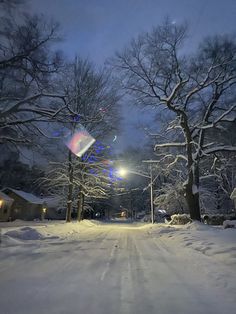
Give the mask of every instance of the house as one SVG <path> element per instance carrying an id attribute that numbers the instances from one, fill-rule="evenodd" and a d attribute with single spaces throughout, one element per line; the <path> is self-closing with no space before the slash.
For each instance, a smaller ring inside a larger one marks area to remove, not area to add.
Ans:
<path id="1" fill-rule="evenodd" d="M 10 188 L 4 188 L 2 191 L 3 193 L 13 200 L 8 218 L 7 220 L 13 220 L 17 219 L 26 220 L 43 219 L 45 215 L 46 209 L 46 204 L 45 200 L 34 195 L 23 191 Z"/>
<path id="2" fill-rule="evenodd" d="M 42 197 L 46 205 L 47 203 L 47 209 L 45 215 L 45 219 L 56 220 L 61 220 L 66 218 L 66 208 L 67 207 L 63 206 L 63 197 L 59 196 L 48 196 L 46 197 Z"/>
<path id="3" fill-rule="evenodd" d="M 11 214 L 11 207 L 14 201 L 12 198 L 11 198 L 6 194 L 0 191 L 0 221 L 9 221 L 9 218 Z"/>

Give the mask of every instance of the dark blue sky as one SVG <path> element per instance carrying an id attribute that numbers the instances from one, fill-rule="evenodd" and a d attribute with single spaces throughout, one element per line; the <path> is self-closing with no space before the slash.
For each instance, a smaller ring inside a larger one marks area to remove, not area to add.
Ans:
<path id="1" fill-rule="evenodd" d="M 235 31 L 236 21 L 236 0 L 29 0 L 32 10 L 36 12 L 42 12 L 53 17 L 61 23 L 65 38 L 62 48 L 71 58 L 76 54 L 88 56 L 97 63 L 102 64 L 105 59 L 113 54 L 115 50 L 120 50 L 133 37 L 143 31 L 148 31 L 154 26 L 162 22 L 165 16 L 169 16 L 173 22 L 179 23 L 184 21 L 188 21 L 190 26 L 189 37 L 189 48 L 193 47 L 203 37 L 208 34 L 219 33 L 226 33 Z"/>
<path id="2" fill-rule="evenodd" d="M 168 14 L 173 23 L 180 23 L 186 21 L 189 23 L 189 35 L 186 47 L 189 51 L 193 50 L 201 39 L 208 35 L 215 34 L 231 33 L 235 31 L 236 21 L 236 0 L 28 0 L 32 11 L 45 14 L 52 17 L 61 24 L 64 40 L 60 45 L 60 47 L 70 59 L 78 54 L 84 57 L 89 57 L 95 64 L 102 65 L 107 58 L 113 56 L 115 51 L 120 50 L 135 36 L 144 31 L 148 31 L 154 26 L 160 24 Z M 144 136 L 131 125 L 138 121 L 140 114 L 134 114 L 131 108 L 124 111 L 126 117 L 123 124 L 124 134 L 118 138 L 117 143 L 120 147 L 136 142 L 135 136 L 139 143 L 142 136 L 144 140 Z"/>

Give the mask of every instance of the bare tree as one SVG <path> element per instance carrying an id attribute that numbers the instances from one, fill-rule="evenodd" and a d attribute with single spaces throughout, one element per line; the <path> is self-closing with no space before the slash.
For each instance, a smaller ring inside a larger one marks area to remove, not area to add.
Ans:
<path id="1" fill-rule="evenodd" d="M 47 176 L 43 178 L 43 185 L 47 186 L 49 193 L 63 195 L 67 195 L 67 214 L 66 219 L 69 223 L 71 219 L 71 215 L 73 204 L 77 206 L 77 218 L 79 222 L 82 216 L 85 199 L 91 200 L 92 199 L 106 199 L 110 196 L 111 190 L 116 184 L 116 175 L 114 172 L 112 163 L 109 159 L 109 149 L 100 144 L 96 144 L 81 158 L 77 158 L 70 154 L 71 158 L 63 162 L 52 162 L 48 171 Z"/>
<path id="2" fill-rule="evenodd" d="M 209 155 L 222 151 L 236 151 L 236 146 L 226 145 L 216 138 L 210 142 L 208 135 L 210 129 L 218 129 L 224 123 L 235 121 L 236 102 L 233 96 L 236 80 L 236 43 L 234 38 L 218 36 L 204 40 L 195 56 L 184 57 L 182 47 L 186 32 L 186 25 L 173 25 L 167 20 L 164 24 L 155 28 L 149 33 L 140 36 L 135 40 L 121 53 L 116 56 L 113 65 L 118 69 L 122 79 L 123 87 L 136 97 L 137 104 L 157 108 L 157 113 L 163 108 L 171 113 L 167 116 L 168 126 L 155 145 L 155 150 L 159 153 L 164 150 L 173 156 L 171 162 L 172 166 L 180 160 L 185 160 L 187 171 L 187 176 L 184 183 L 186 199 L 190 213 L 191 218 L 200 220 L 199 191 L 199 174 L 200 160 Z"/>
<path id="3" fill-rule="evenodd" d="M 100 71 L 95 69 L 94 65 L 87 60 L 83 60 L 77 57 L 73 63 L 67 65 L 61 79 L 58 83 L 65 96 L 65 103 L 71 119 L 63 126 L 73 134 L 80 130 L 81 125 L 98 140 L 104 140 L 116 127 L 116 119 L 118 119 L 117 103 L 118 99 L 117 92 L 112 83 L 110 75 L 103 70 Z M 75 156 L 69 149 L 66 162 L 64 159 L 62 164 L 52 165 L 54 167 L 49 174 L 49 181 L 54 182 L 59 186 L 67 184 L 67 209 L 66 222 L 71 220 L 72 205 L 75 198 L 77 199 L 78 209 L 78 220 L 81 220 L 81 214 L 85 197 L 99 198 L 107 196 L 107 188 L 109 185 L 108 175 L 103 173 L 108 171 L 108 165 L 103 164 L 105 158 L 104 151 L 98 154 L 99 149 L 96 145 L 80 158 Z"/>
<path id="4" fill-rule="evenodd" d="M 52 52 L 50 45 L 58 39 L 58 24 L 48 21 L 42 16 L 32 16 L 17 12 L 17 1 L 8 2 L 13 6 L 4 6 L 4 0 L 0 5 L 2 9 L 0 26 L 1 30 L 0 35 L 0 144 L 7 144 L 11 143 L 16 144 L 29 142 L 28 132 L 35 131 L 40 131 L 39 125 L 46 121 L 52 121 L 61 111 L 64 105 L 63 100 L 63 95 L 54 93 L 52 86 L 52 79 L 57 71 L 62 62 L 60 54 L 56 52 Z"/>

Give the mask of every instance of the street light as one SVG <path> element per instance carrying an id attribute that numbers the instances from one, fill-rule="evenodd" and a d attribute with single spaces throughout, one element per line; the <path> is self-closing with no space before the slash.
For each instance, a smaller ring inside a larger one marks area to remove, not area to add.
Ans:
<path id="1" fill-rule="evenodd" d="M 152 168 L 150 164 L 150 176 L 139 172 L 134 171 L 129 169 L 123 168 L 118 169 L 118 174 L 122 177 L 129 173 L 137 175 L 151 179 L 150 180 L 150 200 L 151 218 L 151 223 L 154 224 L 154 214 L 153 197 L 153 177 Z M 142 162 L 146 162 L 148 161 L 144 161 Z"/>
<path id="2" fill-rule="evenodd" d="M 119 174 L 122 178 L 123 177 L 128 173 L 127 169 L 123 168 L 119 168 L 121 169 L 118 169 L 118 176 Z"/>

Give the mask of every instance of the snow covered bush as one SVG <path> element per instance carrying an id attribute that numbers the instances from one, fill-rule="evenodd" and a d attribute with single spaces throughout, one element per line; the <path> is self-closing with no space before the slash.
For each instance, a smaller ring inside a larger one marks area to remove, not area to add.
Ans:
<path id="1" fill-rule="evenodd" d="M 214 225 L 222 225 L 225 219 L 225 216 L 220 214 L 215 214 L 217 215 L 205 215 L 202 217 L 203 221 L 205 224 Z"/>
<path id="2" fill-rule="evenodd" d="M 224 229 L 229 228 L 236 228 L 236 221 L 234 220 L 235 221 L 225 220 L 223 223 L 223 227 Z"/>
<path id="3" fill-rule="evenodd" d="M 171 222 L 170 220 L 169 224 L 174 225 L 182 225 L 192 222 L 192 219 L 188 216 L 190 215 L 184 214 L 176 214 L 171 216 Z"/>
<path id="4" fill-rule="evenodd" d="M 171 214 L 178 213 L 183 213 L 187 212 L 187 206 L 184 195 L 183 187 L 181 182 L 177 181 L 176 182 L 163 184 L 163 185 L 159 190 L 159 195 L 155 197 L 154 202 L 154 204 L 160 208 L 164 209 L 167 213 Z"/>

